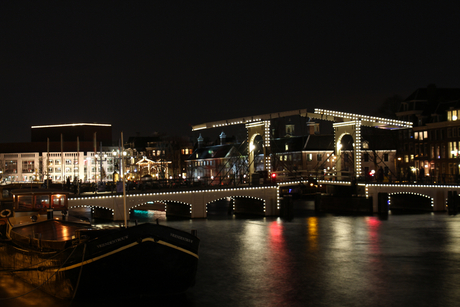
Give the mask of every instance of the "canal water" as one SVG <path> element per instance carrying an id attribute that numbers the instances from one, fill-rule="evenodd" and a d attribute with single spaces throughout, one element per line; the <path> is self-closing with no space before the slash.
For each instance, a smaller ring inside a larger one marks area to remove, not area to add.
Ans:
<path id="1" fill-rule="evenodd" d="M 0 306 L 73 306 L 77 307 L 126 305 L 135 306 L 454 306 L 460 306 L 460 216 L 428 213 L 424 214 L 389 215 L 385 219 L 374 216 L 352 216 L 318 215 L 312 213 L 288 219 L 273 217 L 262 218 L 246 217 L 218 217 L 194 220 L 172 220 L 160 215 L 160 223 L 188 231 L 196 229 L 201 240 L 199 266 L 196 285 L 184 294 L 166 297 L 147 297 L 126 301 L 114 297 L 113 301 L 68 302 L 53 298 L 8 275 L 0 274 Z M 120 262 L 120 270 L 129 270 L 129 265 Z M 140 223 L 156 216 L 140 216 Z M 119 281 L 130 283 L 129 279 Z"/>

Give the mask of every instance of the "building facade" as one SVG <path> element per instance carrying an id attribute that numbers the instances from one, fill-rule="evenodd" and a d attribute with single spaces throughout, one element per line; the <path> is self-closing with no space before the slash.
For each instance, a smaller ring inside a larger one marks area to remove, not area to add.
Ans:
<path id="1" fill-rule="evenodd" d="M 459 183 L 459 161 L 460 123 L 459 118 L 460 102 L 460 89 L 444 88 L 437 88 L 432 84 L 425 88 L 421 88 L 417 90 L 401 103 L 399 111 L 396 115 L 401 119 L 412 121 L 414 125 L 413 129 L 400 131 L 397 164 L 399 174 L 406 181 L 410 182 L 414 181 L 436 183 Z"/>

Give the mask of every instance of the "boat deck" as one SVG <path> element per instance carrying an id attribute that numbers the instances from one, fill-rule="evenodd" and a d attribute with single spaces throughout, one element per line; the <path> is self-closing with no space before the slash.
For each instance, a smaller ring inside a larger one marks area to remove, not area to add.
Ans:
<path id="1" fill-rule="evenodd" d="M 72 239 L 72 236 L 74 236 L 77 229 L 85 229 L 89 228 L 87 225 L 74 223 L 67 223 L 60 221 L 51 220 L 49 221 L 45 221 L 14 228 L 12 231 L 21 236 L 25 237 L 29 237 L 31 236 L 36 238 L 40 236 L 41 240 L 54 241 L 67 241 Z"/>

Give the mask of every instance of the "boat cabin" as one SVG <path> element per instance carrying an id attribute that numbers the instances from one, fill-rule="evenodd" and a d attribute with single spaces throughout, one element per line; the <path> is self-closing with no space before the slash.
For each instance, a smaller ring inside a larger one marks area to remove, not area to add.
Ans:
<path id="1" fill-rule="evenodd" d="M 22 189 L 18 190 L 12 190 L 13 198 L 13 210 L 16 212 L 32 212 L 43 213 L 50 209 L 54 211 L 66 211 L 68 208 L 68 192 L 62 191 L 56 191 L 44 189 L 35 189 L 33 190 Z"/>

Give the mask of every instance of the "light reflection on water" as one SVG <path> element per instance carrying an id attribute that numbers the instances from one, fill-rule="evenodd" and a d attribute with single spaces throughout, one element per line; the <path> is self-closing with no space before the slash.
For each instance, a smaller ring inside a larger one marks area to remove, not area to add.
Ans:
<path id="1" fill-rule="evenodd" d="M 303 306 L 307 305 L 318 306 L 455 306 L 460 300 L 458 286 L 460 282 L 460 217 L 443 214 L 391 215 L 385 220 L 375 216 L 305 216 L 287 220 L 279 218 L 246 218 L 224 217 L 212 219 L 186 220 L 163 219 L 160 223 L 188 231 L 196 229 L 201 240 L 200 260 L 196 286 L 182 295 L 165 298 L 144 298 L 127 302 L 131 305 L 186 306 Z M 23 298 L 9 301 L 0 301 L 0 306 L 68 306 L 69 302 L 60 301 L 36 291 Z M 31 289 L 19 281 L 10 282 L 11 277 L 0 276 L 0 297 L 13 296 Z M 113 306 L 113 302 L 83 303 L 73 301 L 70 305 L 78 307 L 101 306 Z"/>

